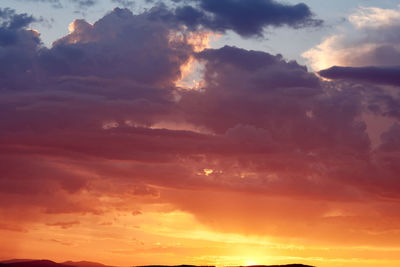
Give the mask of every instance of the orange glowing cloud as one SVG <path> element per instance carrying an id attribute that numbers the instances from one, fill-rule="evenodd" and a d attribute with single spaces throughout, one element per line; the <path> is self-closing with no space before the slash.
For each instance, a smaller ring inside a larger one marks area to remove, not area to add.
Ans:
<path id="1" fill-rule="evenodd" d="M 204 69 L 204 65 L 200 62 L 192 55 L 185 64 L 181 65 L 180 69 L 181 75 L 180 79 L 175 82 L 175 86 L 187 89 L 200 89 L 203 85 L 204 81 L 202 79 Z M 220 35 L 212 32 L 201 31 L 199 32 L 192 32 L 188 33 L 186 41 L 193 47 L 193 51 L 196 53 L 203 51 L 205 49 L 210 48 L 210 43 L 212 40 L 220 37 Z"/>

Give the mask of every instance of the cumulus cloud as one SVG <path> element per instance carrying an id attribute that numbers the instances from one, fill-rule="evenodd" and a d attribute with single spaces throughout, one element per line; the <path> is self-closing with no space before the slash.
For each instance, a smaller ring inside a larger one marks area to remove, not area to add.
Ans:
<path id="1" fill-rule="evenodd" d="M 0 212 L 10 218 L 24 216 L 26 221 L 38 220 L 39 214 L 76 214 L 81 213 L 102 214 L 114 209 L 131 212 L 143 203 L 168 203 L 174 208 L 188 211 L 210 226 L 231 231 L 271 234 L 288 233 L 289 225 L 285 223 L 278 232 L 270 225 L 264 225 L 268 214 L 253 224 L 243 225 L 240 218 L 254 218 L 265 206 L 274 217 L 274 223 L 283 222 L 297 209 L 295 232 L 289 232 L 295 236 L 306 232 L 309 215 L 318 222 L 326 213 L 319 202 L 342 209 L 348 203 L 380 202 L 384 199 L 395 199 L 389 204 L 397 206 L 399 193 L 398 179 L 398 125 L 386 130 L 378 147 L 372 149 L 366 123 L 361 116 L 365 113 L 394 117 L 400 106 L 395 97 L 380 87 L 336 81 L 323 81 L 297 62 L 285 60 L 282 56 L 228 46 L 198 51 L 189 38 L 194 29 L 165 18 L 165 9 L 158 7 L 136 15 L 126 9 L 117 8 L 92 25 L 83 20 L 76 20 L 70 25 L 71 33 L 56 41 L 51 48 L 41 47 L 39 36 L 26 28 L 30 19 L 13 28 L 14 13 L 9 10 L 1 27 L 17 35 L 13 43 L 0 45 L 1 58 L 13 63 L 13 69 L 0 77 L 0 161 L 7 163 L 0 165 Z M 192 56 L 204 64 L 203 82 L 199 88 L 184 90 L 174 84 L 182 77 L 181 68 Z M 392 212 L 360 204 L 365 211 L 378 212 L 384 217 L 393 216 Z M 50 225 L 57 226 L 75 224 L 75 220 L 57 219 Z M 370 220 L 363 220 L 357 215 L 360 222 L 359 229 L 366 230 L 373 226 Z M 210 222 L 207 217 L 219 214 L 217 222 Z M 277 208 L 277 199 L 284 203 L 285 211 Z M 308 206 L 298 209 L 299 203 L 313 205 L 308 213 Z M 235 201 L 244 203 L 229 210 Z M 216 195 L 227 196 L 218 202 Z M 319 227 L 326 230 L 326 225 L 322 222 Z M 0 66 L 6 70 L 2 60 Z"/>
<path id="2" fill-rule="evenodd" d="M 51 72 L 67 75 L 93 75 L 105 78 L 125 78 L 148 84 L 166 85 L 174 81 L 180 76 L 179 67 L 186 61 L 191 50 L 191 46 L 179 40 L 171 40 L 168 26 L 158 22 L 151 22 L 148 14 L 134 16 L 128 9 L 116 9 L 99 21 L 92 25 L 83 20 L 76 20 L 70 26 L 71 34 L 55 42 L 52 49 L 43 51 L 40 58 L 42 65 Z M 103 69 L 105 65 L 109 66 L 108 70 Z"/>
<path id="3" fill-rule="evenodd" d="M 350 28 L 343 28 L 341 32 L 328 37 L 320 44 L 306 52 L 303 55 L 310 63 L 314 70 L 318 70 L 325 69 L 335 65 L 340 66 L 350 66 L 354 67 L 367 66 L 381 66 L 398 65 L 400 61 L 400 55 L 399 36 L 393 33 L 400 31 L 400 10 L 384 9 L 372 7 L 361 7 L 358 11 L 349 16 Z"/>
<path id="4" fill-rule="evenodd" d="M 347 85 L 358 87 L 364 94 L 368 101 L 367 111 L 362 115 L 366 119 L 370 133 L 378 131 L 380 136 L 389 125 L 395 123 L 399 116 L 399 96 L 397 87 L 399 86 L 399 67 L 400 57 L 399 37 L 395 34 L 400 28 L 400 9 L 384 9 L 372 7 L 362 7 L 348 17 L 352 28 L 343 28 L 339 34 L 332 35 L 319 45 L 303 54 L 308 59 L 315 70 L 319 70 L 321 76 Z M 374 143 L 379 143 L 383 141 L 376 137 Z M 375 115 L 370 117 L 369 112 Z"/>
<path id="5" fill-rule="evenodd" d="M 94 133 L 113 135 L 112 131 L 108 131 L 102 126 L 109 121 L 116 121 L 127 128 L 129 137 L 133 120 L 138 125 L 151 125 L 154 117 L 167 115 L 174 102 L 174 96 L 171 88 L 174 82 L 180 75 L 179 67 L 187 60 L 192 47 L 183 40 L 171 40 L 169 29 L 161 23 L 151 22 L 145 14 L 136 16 L 127 10 L 117 9 L 93 25 L 83 21 L 75 21 L 70 35 L 57 41 L 51 49 L 40 46 L 39 37 L 33 32 L 24 28 L 13 27 L 14 16 L 8 16 L 8 22 L 4 23 L 2 28 L 11 31 L 18 37 L 12 45 L 1 45 L 3 59 L 1 67 L 5 70 L 0 77 L 2 81 L 2 100 L 1 117 L 4 123 L 1 127 L 3 132 L 2 143 L 7 150 L 20 141 L 8 139 L 26 131 L 31 132 L 30 139 L 33 143 L 45 141 L 43 137 L 49 134 L 54 136 L 46 146 L 55 152 L 52 157 L 59 153 L 49 147 L 61 141 L 63 133 L 70 135 L 76 130 Z M 69 167 L 59 165 L 50 159 L 26 162 L 26 157 L 18 153 L 15 157 L 6 157 L 10 162 L 1 179 L 6 196 L 5 201 L 9 201 L 12 195 L 26 194 L 27 190 L 34 196 L 38 194 L 48 194 L 47 198 L 52 198 L 58 192 L 49 188 L 58 188 L 67 195 L 77 193 L 85 187 L 86 179 L 82 173 L 66 171 Z M 60 198 L 47 208 L 52 211 L 82 210 L 86 208 L 73 202 L 65 202 Z M 72 147 L 93 146 L 80 138 L 69 138 L 65 136 Z M 11 167 L 20 165 L 33 166 L 27 174 L 19 173 L 16 168 Z M 41 159 L 48 153 L 41 154 L 40 149 L 33 153 Z M 28 197 L 29 201 L 42 207 L 41 200 L 35 201 Z M 145 152 L 139 158 L 153 158 Z M 113 152 L 115 147 L 108 151 L 117 158 L 122 158 Z M 10 61 L 14 67 L 10 69 Z M 80 116 L 81 111 L 86 115 Z"/>
<path id="6" fill-rule="evenodd" d="M 40 44 L 39 34 L 32 30 L 28 30 L 27 27 L 37 19 L 27 14 L 16 14 L 14 10 L 6 8 L 4 9 L 0 9 L 0 75 L 2 82 L 2 87 L 7 87 L 20 81 L 28 80 L 33 78 L 29 71 L 33 66 L 33 62 L 36 55 L 36 49 Z M 19 75 L 22 79 L 16 79 Z"/>
<path id="7" fill-rule="evenodd" d="M 0 9 L 1 28 L 3 29 L 16 30 L 23 28 L 27 26 L 35 20 L 33 17 L 25 13 L 23 14 L 18 14 L 13 10 L 9 8 L 4 8 L 6 9 Z"/>

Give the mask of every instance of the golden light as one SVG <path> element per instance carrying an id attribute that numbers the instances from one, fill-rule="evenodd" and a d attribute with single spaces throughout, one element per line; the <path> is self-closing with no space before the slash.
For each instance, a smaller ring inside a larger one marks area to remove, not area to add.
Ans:
<path id="1" fill-rule="evenodd" d="M 202 82 L 199 77 L 192 77 L 195 76 L 200 76 L 200 74 L 202 67 L 200 63 L 193 57 L 190 57 L 188 61 L 180 67 L 181 75 L 180 79 L 175 82 L 175 85 L 182 88 L 187 89 L 196 89 L 200 87 Z M 198 79 L 199 81 L 196 80 Z"/>
<path id="2" fill-rule="evenodd" d="M 259 263 L 252 259 L 250 259 L 246 261 L 245 264 L 247 266 L 259 265 Z"/>
<path id="3" fill-rule="evenodd" d="M 74 21 L 70 23 L 68 27 L 69 33 L 72 33 L 75 29 L 75 21 Z"/>
<path id="4" fill-rule="evenodd" d="M 205 175 L 207 176 L 211 175 L 214 171 L 215 170 L 209 169 L 205 169 L 203 170 Z"/>
<path id="5" fill-rule="evenodd" d="M 201 78 L 204 65 L 193 57 L 192 55 L 184 65 L 180 66 L 181 76 L 175 83 L 176 86 L 186 89 L 197 89 L 201 87 L 203 82 Z M 220 37 L 221 35 L 210 32 L 204 31 L 199 32 L 195 32 L 186 34 L 188 35 L 176 33 L 170 35 L 170 41 L 179 40 L 184 40 L 193 47 L 193 52 L 200 52 L 204 50 L 211 47 L 210 44 L 212 40 Z"/>
<path id="6" fill-rule="evenodd" d="M 210 48 L 210 43 L 213 39 L 217 39 L 222 35 L 211 32 L 203 31 L 200 32 L 193 32 L 188 34 L 187 42 L 191 45 L 193 46 L 195 52 L 200 52 L 204 50 L 205 49 Z"/>

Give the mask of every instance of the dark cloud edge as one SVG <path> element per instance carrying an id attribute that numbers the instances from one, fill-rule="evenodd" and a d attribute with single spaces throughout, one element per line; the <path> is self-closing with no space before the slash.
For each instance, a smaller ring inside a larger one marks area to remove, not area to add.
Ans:
<path id="1" fill-rule="evenodd" d="M 400 66 L 377 66 L 355 67 L 334 66 L 327 69 L 322 70 L 318 72 L 319 75 L 325 78 L 336 80 L 349 80 L 361 82 L 365 82 L 377 84 L 384 84 L 389 85 L 400 86 Z"/>

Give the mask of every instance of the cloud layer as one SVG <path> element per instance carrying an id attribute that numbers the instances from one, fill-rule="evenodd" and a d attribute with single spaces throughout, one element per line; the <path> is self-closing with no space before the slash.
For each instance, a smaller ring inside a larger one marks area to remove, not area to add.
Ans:
<path id="1" fill-rule="evenodd" d="M 400 237 L 398 232 L 400 126 L 397 122 L 381 132 L 379 145 L 371 146 L 371 127 L 364 116 L 375 116 L 396 121 L 400 118 L 397 80 L 391 76 L 383 83 L 393 85 L 389 89 L 378 84 L 389 69 L 334 68 L 319 74 L 330 78 L 345 77 L 345 81 L 324 81 L 295 61 L 287 61 L 282 56 L 228 46 L 198 52 L 191 39 L 205 29 L 221 31 L 232 29 L 243 35 L 258 35 L 264 26 L 297 25 L 292 16 L 284 20 L 283 12 L 300 12 L 300 23 L 311 14 L 303 4 L 290 7 L 270 1 L 253 1 L 261 8 L 277 8 L 270 22 L 260 15 L 248 28 L 236 28 L 235 23 L 238 8 L 246 10 L 242 1 L 224 1 L 232 9 L 222 10 L 215 2 L 201 1 L 199 7 L 214 14 L 215 23 L 222 17 L 222 28 L 206 27 L 197 32 L 197 21 L 190 27 L 183 23 L 178 8 L 174 14 L 160 6 L 137 15 L 126 9 L 117 8 L 92 25 L 82 19 L 71 23 L 71 33 L 55 42 L 51 48 L 41 46 L 38 33 L 27 28 L 34 18 L 5 9 L 0 12 L 3 21 L 0 28 L 0 120 L 0 214 L 7 218 L 2 227 L 4 231 L 23 232 L 30 224 L 40 222 L 47 227 L 75 229 L 86 224 L 67 215 L 78 217 L 89 214 L 95 218 L 112 218 L 122 213 L 154 222 L 154 214 L 191 214 L 198 222 L 218 232 L 267 236 L 283 240 L 289 238 L 311 244 L 343 244 L 346 240 L 355 246 L 396 245 Z M 175 85 L 182 76 L 181 68 L 192 58 L 204 64 L 203 80 L 199 88 L 183 89 Z M 375 71 L 376 77 L 365 78 L 360 72 Z"/>

